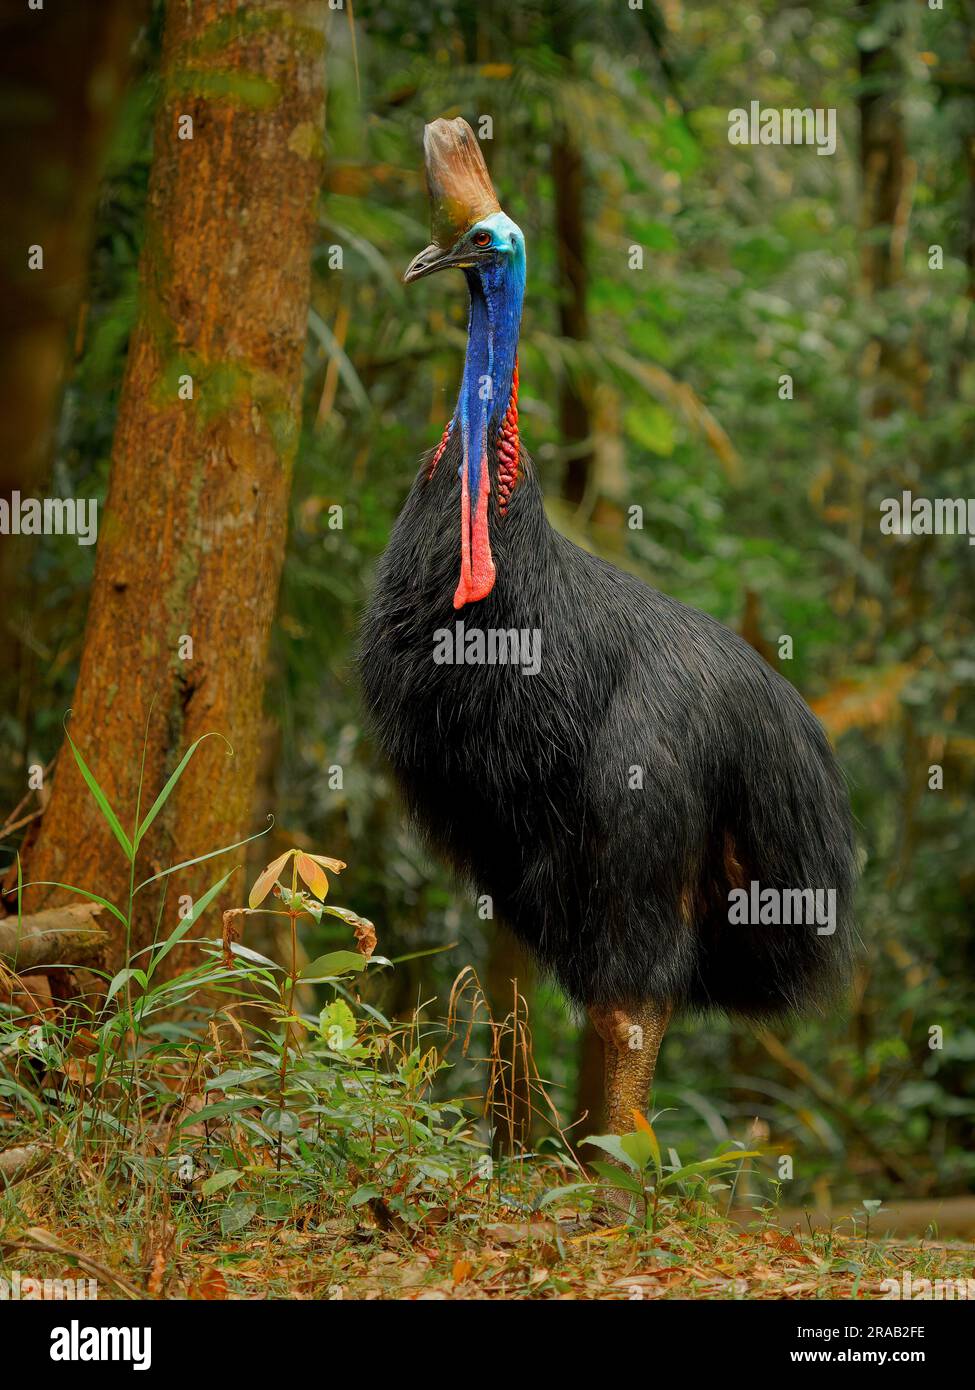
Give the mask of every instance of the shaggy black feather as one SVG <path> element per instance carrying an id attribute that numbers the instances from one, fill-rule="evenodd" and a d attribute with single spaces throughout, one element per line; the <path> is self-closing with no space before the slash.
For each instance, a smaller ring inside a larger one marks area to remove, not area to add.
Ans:
<path id="1" fill-rule="evenodd" d="M 762 1017 L 824 1003 L 848 978 L 853 938 L 854 840 L 847 792 L 823 730 L 797 692 L 733 631 L 576 547 L 548 525 L 531 461 L 526 457 L 505 518 L 495 511 L 497 460 L 493 450 L 490 531 L 498 581 L 489 597 L 456 613 L 451 605 L 459 566 L 459 445 L 456 430 L 430 481 L 423 465 L 392 533 L 362 625 L 359 656 L 366 701 L 378 736 L 417 823 L 440 852 L 493 903 L 497 914 L 578 1005 L 656 1002 Z M 768 926 L 729 924 L 728 889 L 755 880 L 765 889 L 836 889 L 836 930 L 821 936 L 814 925 Z M 467 628 L 540 630 L 541 670 L 529 677 L 516 665 L 437 665 L 433 658 L 436 631 L 463 619 Z M 629 788 L 634 766 L 643 769 L 642 791 Z"/>

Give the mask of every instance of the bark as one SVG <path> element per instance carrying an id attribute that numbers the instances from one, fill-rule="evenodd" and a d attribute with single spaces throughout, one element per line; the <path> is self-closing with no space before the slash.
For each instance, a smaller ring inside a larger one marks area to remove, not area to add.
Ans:
<path id="1" fill-rule="evenodd" d="M 157 870 L 232 843 L 247 833 L 258 756 L 267 648 L 285 544 L 287 504 L 296 443 L 324 109 L 324 0 L 254 9 L 229 0 L 172 1 L 167 10 L 137 319 L 128 357 L 70 732 L 127 829 L 134 825 L 143 738 L 146 731 L 143 814 L 192 740 L 216 730 L 231 740 L 233 757 L 216 738 L 203 744 L 140 848 L 136 883 Z M 126 902 L 129 868 L 65 746 L 59 755 L 51 798 L 25 876 L 87 885 L 115 902 Z M 197 895 L 243 854 L 239 851 L 178 875 L 160 923 L 163 937 L 177 924 L 176 895 Z M 136 899 L 131 949 L 153 940 L 159 901 L 154 887 Z M 125 956 L 124 941 L 114 932 L 108 965 L 115 969 Z M 178 138 L 180 116 L 193 120 L 192 140 Z M 182 946 L 165 958 L 170 972 L 186 960 Z M 243 882 L 214 911 L 243 899 Z M 179 394 L 192 379 L 192 400 Z"/>

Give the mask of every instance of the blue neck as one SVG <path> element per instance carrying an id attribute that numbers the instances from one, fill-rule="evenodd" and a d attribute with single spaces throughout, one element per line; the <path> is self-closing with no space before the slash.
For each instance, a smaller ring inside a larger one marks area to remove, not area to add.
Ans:
<path id="1" fill-rule="evenodd" d="M 477 496 L 482 455 L 486 452 L 487 442 L 499 429 L 510 399 L 518 343 L 525 286 L 525 260 L 523 245 L 516 254 L 502 256 L 480 267 L 471 267 L 465 271 L 470 294 L 470 308 L 467 351 L 463 377 L 455 415 L 461 426 L 465 457 L 468 463 L 471 497 Z"/>

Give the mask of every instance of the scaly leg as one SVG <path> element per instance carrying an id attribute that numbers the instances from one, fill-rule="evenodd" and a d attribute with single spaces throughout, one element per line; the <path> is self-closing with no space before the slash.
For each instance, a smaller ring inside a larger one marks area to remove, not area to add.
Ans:
<path id="1" fill-rule="evenodd" d="M 670 1016 L 671 1007 L 648 1004 L 624 1007 L 593 1007 L 589 1011 L 594 1027 L 603 1040 L 605 1105 L 609 1132 L 618 1135 L 632 1132 L 637 1126 L 633 1111 L 643 1116 L 646 1111 L 660 1045 Z M 625 1220 L 629 1216 L 632 1200 L 621 1191 L 610 1188 L 606 1196 L 604 1220 Z"/>
<path id="2" fill-rule="evenodd" d="M 633 1111 L 645 1114 L 661 1042 L 671 1013 L 670 1007 L 648 1003 L 635 1006 L 595 1006 L 589 1010 L 593 1025 L 603 1041 L 605 1100 L 608 1128 L 611 1133 L 624 1134 L 636 1128 Z"/>

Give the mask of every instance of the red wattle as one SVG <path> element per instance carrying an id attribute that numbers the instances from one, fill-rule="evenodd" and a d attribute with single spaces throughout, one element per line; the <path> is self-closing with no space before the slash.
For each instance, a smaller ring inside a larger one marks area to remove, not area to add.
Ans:
<path id="1" fill-rule="evenodd" d="M 491 550 L 488 526 L 488 501 L 490 490 L 490 475 L 486 453 L 482 454 L 478 494 L 473 522 L 471 522 L 471 506 L 467 465 L 466 460 L 462 470 L 461 522 L 461 573 L 452 604 L 456 610 L 468 603 L 482 599 L 490 593 L 495 583 L 496 573 Z"/>

